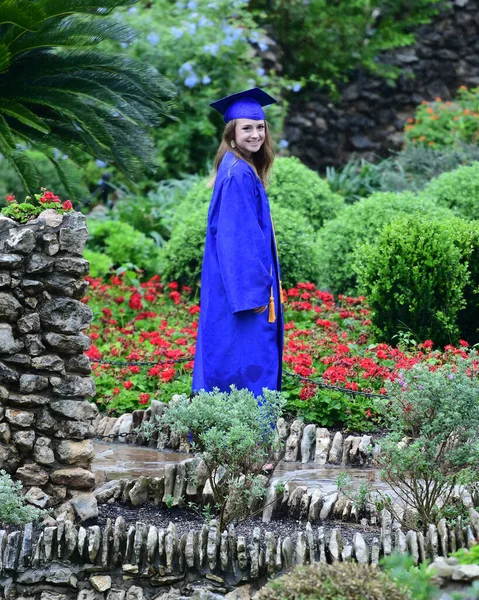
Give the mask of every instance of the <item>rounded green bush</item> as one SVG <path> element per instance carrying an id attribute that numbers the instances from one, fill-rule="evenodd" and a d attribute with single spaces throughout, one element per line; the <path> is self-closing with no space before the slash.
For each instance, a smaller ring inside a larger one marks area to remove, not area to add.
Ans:
<path id="1" fill-rule="evenodd" d="M 87 248 L 92 251 L 109 255 L 115 267 L 130 263 L 143 270 L 148 275 L 157 273 L 158 267 L 158 249 L 153 240 L 149 238 L 129 225 L 120 221 L 88 219 L 89 238 L 87 244 Z"/>
<path id="2" fill-rule="evenodd" d="M 176 208 L 172 220 L 172 230 L 191 212 L 205 205 L 209 205 L 213 193 L 213 189 L 206 186 L 210 178 L 203 178 L 194 184 L 181 201 Z"/>
<path id="3" fill-rule="evenodd" d="M 374 242 L 360 246 L 357 251 L 355 268 L 358 274 L 359 289 L 367 296 L 372 310 L 372 320 L 376 330 L 382 340 L 392 342 L 399 330 L 411 332 L 419 342 L 430 338 L 438 345 L 457 342 L 458 336 L 457 316 L 460 310 L 466 306 L 463 292 L 469 278 L 467 262 L 463 260 L 461 250 L 450 237 L 451 224 L 418 215 L 406 215 L 398 218 L 383 228 Z"/>
<path id="4" fill-rule="evenodd" d="M 318 174 L 307 167 L 294 157 L 277 158 L 274 163 L 271 181 L 267 191 L 270 201 L 278 205 L 295 210 L 307 218 L 310 224 L 317 230 L 327 221 L 336 217 L 345 206 L 343 197 L 333 192 L 327 182 L 321 178 Z"/>
<path id="5" fill-rule="evenodd" d="M 356 563 L 336 563 L 332 565 L 321 563 L 301 567 L 297 567 L 289 573 L 271 581 L 258 592 L 258 600 L 410 600 L 410 594 L 391 579 L 376 566 Z"/>
<path id="6" fill-rule="evenodd" d="M 92 278 L 104 277 L 108 274 L 113 266 L 113 260 L 107 255 L 103 253 L 93 251 L 86 249 L 84 252 L 84 258 L 89 261 L 90 265 L 90 269 L 89 274 Z"/>
<path id="7" fill-rule="evenodd" d="M 199 203 L 197 207 L 185 213 L 182 219 L 176 225 L 172 232 L 170 239 L 161 250 L 160 255 L 162 280 L 167 281 L 176 281 L 182 285 L 197 286 L 200 281 L 206 231 L 208 205 Z M 294 285 L 300 281 L 314 281 L 317 270 L 317 250 L 315 242 L 315 234 L 305 217 L 293 210 L 276 205 L 272 205 L 283 284 L 289 286 Z"/>
<path id="8" fill-rule="evenodd" d="M 411 192 L 396 193 L 390 192 L 377 192 L 369 197 L 347 206 L 335 219 L 328 221 L 318 233 L 319 272 L 317 277 L 321 288 L 327 289 L 336 294 L 356 295 L 358 292 L 356 275 L 353 269 L 354 255 L 357 245 L 374 240 L 381 228 L 399 215 L 416 213 L 439 218 L 448 217 L 453 214 L 447 208 L 438 207 L 433 200 L 416 195 Z"/>
<path id="9" fill-rule="evenodd" d="M 467 219 L 479 219 L 479 161 L 469 166 L 463 166 L 453 171 L 445 173 L 434 179 L 425 187 L 420 196 L 436 201 L 440 205 L 451 209 L 455 215 Z"/>

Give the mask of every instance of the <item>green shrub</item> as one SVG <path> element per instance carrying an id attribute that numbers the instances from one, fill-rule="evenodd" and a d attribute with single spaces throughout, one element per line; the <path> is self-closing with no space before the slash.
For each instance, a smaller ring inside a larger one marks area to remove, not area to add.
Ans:
<path id="1" fill-rule="evenodd" d="M 258 600 L 409 600 L 410 596 L 408 591 L 393 581 L 376 566 L 356 563 L 338 563 L 332 565 L 317 563 L 306 566 L 297 567 L 289 573 L 271 581 L 258 592 Z"/>
<path id="2" fill-rule="evenodd" d="M 436 522 L 440 502 L 441 511 L 451 503 L 456 486 L 477 479 L 477 467 L 479 459 L 479 380 L 471 375 L 477 355 L 473 352 L 467 360 L 460 357 L 446 365 L 434 366 L 435 370 L 430 370 L 432 365 L 421 363 L 401 373 L 395 382 L 386 382 L 388 398 L 375 400 L 376 409 L 391 432 L 381 442 L 381 453 L 378 459 L 384 480 L 389 484 L 404 504 L 416 510 L 421 526 Z M 398 444 L 406 439 L 406 443 Z"/>
<path id="3" fill-rule="evenodd" d="M 143 270 L 149 275 L 157 273 L 158 267 L 158 250 L 153 240 L 149 238 L 129 225 L 120 221 L 88 219 L 89 239 L 86 247 L 92 251 L 104 254 L 111 258 L 115 267 L 130 263 Z"/>
<path id="4" fill-rule="evenodd" d="M 41 510 L 25 503 L 25 499 L 22 494 L 22 486 L 21 482 L 12 480 L 11 476 L 3 470 L 0 470 L 0 524 L 24 524 L 39 519 L 45 511 Z"/>
<path id="5" fill-rule="evenodd" d="M 437 204 L 451 209 L 455 215 L 467 219 L 479 219 L 479 162 L 476 162 L 469 166 L 463 166 L 451 172 L 445 173 L 430 182 L 423 190 L 422 196 L 428 199 L 435 200 Z"/>
<path id="6" fill-rule="evenodd" d="M 267 190 L 269 200 L 278 205 L 295 210 L 303 215 L 315 229 L 319 229 L 325 222 L 337 216 L 344 206 L 344 201 L 341 196 L 331 191 L 328 182 L 322 179 L 318 174 L 307 167 L 296 158 L 277 158 L 274 163 L 272 180 Z"/>
<path id="7" fill-rule="evenodd" d="M 417 196 L 410 192 L 392 193 L 378 192 L 367 198 L 345 208 L 335 219 L 327 222 L 318 234 L 319 273 L 318 278 L 320 287 L 325 288 L 336 294 L 358 295 L 357 278 L 353 268 L 354 254 L 358 245 L 374 240 L 379 230 L 385 225 L 401 214 L 411 214 L 417 212 L 424 215 L 441 217 L 450 216 L 451 212 L 443 208 L 438 208 L 433 200 Z"/>
<path id="8" fill-rule="evenodd" d="M 174 228 L 179 224 L 192 212 L 194 212 L 202 207 L 202 206 L 209 205 L 213 192 L 212 188 L 207 187 L 208 178 L 202 178 L 193 184 L 175 210 L 172 219 L 172 227 Z"/>
<path id="9" fill-rule="evenodd" d="M 207 219 L 208 205 L 199 202 L 197 207 L 182 212 L 182 218 L 177 220 L 170 239 L 161 250 L 160 254 L 162 279 L 166 281 L 176 281 L 184 285 L 195 286 L 200 282 Z M 315 234 L 305 217 L 291 209 L 272 204 L 271 208 L 274 220 L 283 284 L 287 286 L 295 285 L 298 281 L 315 281 L 317 269 L 317 248 L 315 242 Z"/>
<path id="10" fill-rule="evenodd" d="M 201 391 L 190 400 L 185 395 L 168 404 L 162 416 L 157 419 L 161 427 L 168 427 L 180 436 L 189 436 L 199 459 L 204 461 L 218 513 L 220 531 L 224 530 L 228 524 L 246 518 L 253 504 L 261 500 L 266 491 L 265 464 L 272 463 L 275 467 L 280 458 L 279 452 L 275 459 L 276 443 L 276 430 L 271 424 L 276 422 L 281 415 L 284 402 L 281 393 L 265 389 L 260 402 L 247 388 L 239 390 L 232 386 L 230 392 L 209 392 Z M 145 430 L 147 434 L 153 430 L 147 426 Z M 273 468 L 267 471 L 271 478 Z"/>
<path id="11" fill-rule="evenodd" d="M 103 277 L 107 276 L 113 266 L 113 260 L 107 255 L 103 253 L 93 251 L 86 249 L 84 252 L 84 258 L 90 262 L 90 268 L 89 275 L 94 278 Z"/>
<path id="12" fill-rule="evenodd" d="M 443 222 L 417 215 L 399 217 L 384 228 L 378 235 L 375 242 L 361 246 L 357 249 L 355 269 L 358 275 L 359 290 L 366 295 L 372 310 L 372 322 L 381 339 L 391 342 L 400 329 L 410 331 L 419 340 L 431 339 L 441 345 L 457 340 L 459 331 L 456 322 L 458 313 L 465 305 L 463 291 L 468 279 L 467 265 L 461 262 L 461 251 L 450 241 L 448 227 Z"/>

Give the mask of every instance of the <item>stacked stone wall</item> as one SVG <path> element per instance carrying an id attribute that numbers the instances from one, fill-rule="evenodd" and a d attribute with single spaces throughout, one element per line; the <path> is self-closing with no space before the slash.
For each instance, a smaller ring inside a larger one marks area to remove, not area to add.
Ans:
<path id="1" fill-rule="evenodd" d="M 401 149 L 403 142 L 403 130 L 408 118 L 413 116 L 416 108 L 423 100 L 431 101 L 438 97 L 444 100 L 451 100 L 460 86 L 479 87 L 479 0 L 451 0 L 450 9 L 437 17 L 433 23 L 418 28 L 416 35 L 417 42 L 412 46 L 385 53 L 380 59 L 401 69 L 401 76 L 392 83 L 383 78 L 360 71 L 353 74 L 348 83 L 339 85 L 340 100 L 336 101 L 324 90 L 306 89 L 290 104 L 290 111 L 285 123 L 285 137 L 289 143 L 289 150 L 312 169 L 323 171 L 328 166 L 340 166 L 345 164 L 353 154 L 372 160 L 376 155 L 385 156 L 392 151 Z"/>
<path id="2" fill-rule="evenodd" d="M 98 411 L 87 399 L 95 394 L 95 386 L 88 357 L 84 353 L 89 347 L 89 338 L 82 333 L 92 319 L 91 309 L 81 302 L 88 285 L 83 279 L 89 270 L 89 263 L 81 256 L 88 236 L 85 216 L 76 212 L 60 214 L 48 209 L 34 220 L 22 225 L 0 215 L 0 467 L 22 482 L 29 502 L 42 508 L 56 505 L 80 491 L 94 488 L 94 477 L 89 468 L 95 454 L 91 439 L 94 434 L 92 423 Z"/>

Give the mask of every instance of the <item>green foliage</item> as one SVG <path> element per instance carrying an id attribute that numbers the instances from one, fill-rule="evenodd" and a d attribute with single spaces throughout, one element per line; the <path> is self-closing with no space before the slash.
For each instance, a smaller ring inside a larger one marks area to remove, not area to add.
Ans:
<path id="1" fill-rule="evenodd" d="M 124 264 L 129 263 L 151 275 L 156 273 L 158 269 L 158 250 L 153 240 L 136 230 L 131 225 L 117 221 L 103 221 L 88 219 L 88 227 L 90 236 L 86 246 L 89 250 L 107 255 L 113 262 L 114 266 L 118 267 Z"/>
<path id="2" fill-rule="evenodd" d="M 474 375 L 474 362 L 478 356 L 473 354 L 467 359 L 459 358 L 455 364 L 436 366 L 430 371 L 431 365 L 419 364 L 406 371 L 394 382 L 387 382 L 388 399 L 376 399 L 376 410 L 382 415 L 390 432 L 381 443 L 381 454 L 379 459 L 383 477 L 404 504 L 416 510 L 421 524 L 433 523 L 437 516 L 437 502 L 448 506 L 456 485 L 466 483 L 468 478 L 474 477 L 477 481 L 477 466 L 479 458 L 479 380 Z"/>
<path id="3" fill-rule="evenodd" d="M 187 435 L 191 438 L 198 457 L 204 461 L 218 514 L 220 528 L 222 532 L 230 522 L 237 522 L 249 515 L 250 511 L 264 495 L 268 479 L 265 475 L 264 464 L 271 463 L 274 467 L 279 459 L 274 457 L 276 446 L 276 433 L 272 424 L 276 423 L 281 414 L 284 401 L 280 393 L 264 389 L 262 398 L 255 398 L 254 394 L 245 389 L 238 390 L 232 385 L 229 393 L 201 391 L 190 400 L 185 395 L 168 404 L 162 417 L 158 418 L 161 427 L 167 426 L 181 436 Z"/>
<path id="4" fill-rule="evenodd" d="M 465 86 L 461 86 L 458 91 L 458 95 L 454 102 L 445 102 L 438 98 L 433 102 L 424 102 L 417 108 L 415 116 L 405 128 L 405 139 L 407 143 L 435 147 L 455 147 L 461 144 L 476 144 L 479 139 L 479 88 L 468 90 Z"/>
<path id="5" fill-rule="evenodd" d="M 89 275 L 94 278 L 103 278 L 107 276 L 110 272 L 114 264 L 112 259 L 104 253 L 94 251 L 86 249 L 84 252 L 84 258 L 89 261 L 90 265 L 90 270 Z"/>
<path id="6" fill-rule="evenodd" d="M 271 581 L 258 592 L 258 600 L 410 600 L 411 597 L 406 588 L 393 581 L 376 566 L 356 563 L 338 563 L 331 565 L 320 563 L 294 568 L 291 572 Z"/>
<path id="7" fill-rule="evenodd" d="M 195 0 L 193 8 L 189 2 L 173 2 L 169 0 L 142 1 L 139 6 L 121 14 L 121 19 L 133 26 L 139 33 L 138 39 L 129 47 L 129 52 L 160 71 L 174 83 L 178 92 L 177 120 L 170 122 L 155 135 L 157 153 L 161 177 L 179 177 L 184 171 L 205 174 L 206 166 L 213 158 L 219 143 L 224 126 L 221 116 L 208 106 L 212 100 L 255 85 L 268 86 L 268 91 L 274 95 L 280 91 L 281 80 L 274 73 L 264 77 L 260 59 L 254 52 L 249 40 L 264 44 L 265 33 L 254 21 L 243 0 Z M 281 127 L 279 115 L 286 107 L 283 103 L 267 108 L 268 119 L 278 131 Z"/>
<path id="8" fill-rule="evenodd" d="M 88 3 L 75 0 L 37 0 L 34 5 L 28 0 L 8 0 L 2 3 L 2 46 L 0 53 L 0 152 L 8 160 L 28 192 L 42 184 L 36 165 L 25 152 L 28 147 L 42 152 L 54 167 L 68 194 L 73 196 L 74 190 L 69 184 L 67 174 L 58 155 L 68 155 L 73 162 L 83 165 L 89 157 L 97 158 L 115 166 L 129 178 L 154 165 L 153 149 L 147 129 L 153 126 L 158 127 L 170 112 L 170 103 L 174 93 L 173 87 L 149 65 L 132 59 L 124 54 L 98 49 L 100 42 L 128 44 L 133 39 L 132 30 L 107 16 L 118 7 L 131 5 L 135 0 L 94 0 Z"/>
<path id="9" fill-rule="evenodd" d="M 150 235 L 160 247 L 171 236 L 171 225 L 179 203 L 183 201 L 191 188 L 195 186 L 199 176 L 191 175 L 178 180 L 165 180 L 160 182 L 154 190 L 150 190 L 146 195 L 127 195 L 121 198 L 115 205 L 115 216 L 121 221 L 129 224 L 146 235 Z"/>
<path id="10" fill-rule="evenodd" d="M 335 294 L 339 293 L 353 296 L 358 294 L 357 278 L 353 269 L 354 257 L 356 249 L 359 245 L 374 240 L 382 227 L 401 214 L 411 214 L 417 212 L 424 215 L 441 217 L 452 215 L 448 210 L 439 208 L 432 200 L 420 197 L 408 192 L 399 194 L 379 192 L 367 198 L 347 207 L 334 219 L 325 223 L 324 227 L 318 232 L 318 251 L 319 255 L 318 268 L 319 287 L 328 289 Z"/>
<path id="11" fill-rule="evenodd" d="M 10 475 L 3 470 L 0 470 L 0 522 L 2 525 L 7 524 L 23 524 L 37 520 L 44 514 L 44 511 L 26 504 L 24 496 L 22 494 L 22 485 L 20 481 L 13 481 Z"/>
<path id="12" fill-rule="evenodd" d="M 354 431 L 371 431 L 372 425 L 371 421 L 365 421 L 365 412 L 371 408 L 371 401 L 363 396 L 351 396 L 340 392 L 324 389 L 316 389 L 314 396 L 305 401 L 298 398 L 298 389 L 290 392 L 284 391 L 288 400 L 285 410 L 304 419 L 307 423 L 314 423 L 323 427 L 341 426 Z M 289 387 L 286 380 L 285 389 Z"/>
<path id="13" fill-rule="evenodd" d="M 437 178 L 431 181 L 423 190 L 422 195 L 426 198 L 437 201 L 438 205 L 450 208 L 456 215 L 465 219 L 479 219 L 479 162 L 476 162 L 469 166 L 462 166 L 451 172 L 444 173 Z"/>
<path id="14" fill-rule="evenodd" d="M 344 204 L 342 197 L 332 192 L 327 182 L 316 173 L 300 162 L 298 158 L 277 158 L 274 163 L 272 179 L 267 191 L 269 199 L 278 205 L 293 209 L 307 218 L 314 229 L 318 229 L 327 221 L 337 216 Z"/>
<path id="15" fill-rule="evenodd" d="M 405 588 L 409 589 L 413 600 L 430 600 L 440 594 L 440 590 L 431 583 L 432 574 L 428 570 L 428 563 L 424 562 L 419 567 L 415 567 L 413 558 L 408 554 L 393 553 L 392 555 L 385 557 L 381 560 L 381 565 L 390 578 Z"/>
<path id="16" fill-rule="evenodd" d="M 458 340 L 457 314 L 465 305 L 463 290 L 469 278 L 467 264 L 462 263 L 460 250 L 451 243 L 445 223 L 422 216 L 413 215 L 399 218 L 387 225 L 378 234 L 375 242 L 361 246 L 357 251 L 355 269 L 358 275 L 359 288 L 367 297 L 372 310 L 372 321 L 381 339 L 391 341 L 400 329 L 410 330 L 418 340 L 433 339 L 436 344 L 443 345 Z"/>
<path id="17" fill-rule="evenodd" d="M 345 472 L 341 472 L 337 477 L 336 483 L 339 492 L 340 492 L 350 500 L 357 514 L 361 515 L 365 513 L 368 503 L 371 502 L 371 487 L 368 481 L 361 481 L 356 492 L 353 489 L 351 476 Z"/>
<path id="18" fill-rule="evenodd" d="M 420 191 L 432 179 L 461 166 L 471 164 L 479 160 L 479 148 L 475 145 L 462 145 L 456 148 L 435 148 L 419 145 L 408 145 L 402 151 L 376 163 L 369 162 L 363 158 L 352 157 L 342 169 L 326 168 L 326 178 L 332 190 L 343 196 L 346 202 L 350 204 L 379 191 L 387 192 Z"/>
<path id="19" fill-rule="evenodd" d="M 455 552 L 451 554 L 451 556 L 457 558 L 460 564 L 479 564 L 479 544 L 473 544 L 470 548 L 466 549 L 467 548 L 462 548 Z"/>
<path id="20" fill-rule="evenodd" d="M 369 0 L 349 0 L 345 2 L 330 2 L 326 0 L 312 0 L 308 3 L 301 0 L 250 0 L 250 4 L 259 23 L 269 25 L 284 51 L 283 65 L 287 75 L 313 84 L 326 85 L 334 90 L 336 82 L 344 80 L 352 70 L 361 67 L 390 78 L 398 76 L 400 72 L 399 68 L 378 59 L 378 54 L 388 49 L 411 45 L 415 42 L 414 26 L 428 22 L 438 11 L 438 2 L 434 0 L 416 0 L 413 4 L 407 0 L 380 0 L 372 4 Z"/>

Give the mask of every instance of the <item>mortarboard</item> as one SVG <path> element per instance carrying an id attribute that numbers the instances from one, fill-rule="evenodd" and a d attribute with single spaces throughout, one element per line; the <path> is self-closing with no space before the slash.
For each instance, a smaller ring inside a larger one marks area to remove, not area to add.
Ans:
<path id="1" fill-rule="evenodd" d="M 255 120 L 263 120 L 266 118 L 262 107 L 278 102 L 275 99 L 261 89 L 256 87 L 248 90 L 236 93 L 211 103 L 210 106 L 222 114 L 226 123 L 234 119 L 245 118 Z"/>

